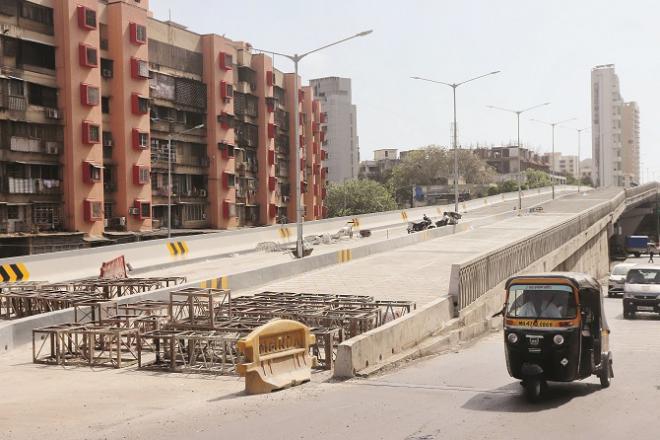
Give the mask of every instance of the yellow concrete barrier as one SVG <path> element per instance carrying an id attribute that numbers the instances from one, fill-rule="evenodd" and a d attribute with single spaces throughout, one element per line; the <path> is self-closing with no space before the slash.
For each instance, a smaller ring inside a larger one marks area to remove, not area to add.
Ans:
<path id="1" fill-rule="evenodd" d="M 240 376 L 245 377 L 245 389 L 248 394 L 261 394 L 301 384 L 311 379 L 311 369 L 314 365 L 316 359 L 309 354 L 310 346 L 316 343 L 315 337 L 304 324 L 291 320 L 275 319 L 257 328 L 244 338 L 240 339 L 237 344 L 237 348 L 246 358 L 246 363 L 237 365 L 237 371 Z"/>

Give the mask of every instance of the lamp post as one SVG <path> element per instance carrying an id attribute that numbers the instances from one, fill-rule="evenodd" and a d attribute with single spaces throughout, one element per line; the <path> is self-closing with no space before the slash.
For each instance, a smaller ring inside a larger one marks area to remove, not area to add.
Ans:
<path id="1" fill-rule="evenodd" d="M 295 129 L 294 128 L 295 142 L 295 167 L 296 171 L 295 175 L 296 181 L 296 228 L 297 232 L 296 251 L 297 258 L 303 258 L 303 233 L 302 216 L 304 209 L 301 200 L 301 175 L 300 164 L 301 160 L 300 155 L 299 124 L 299 106 L 296 102 L 294 113 Z M 294 62 L 294 79 L 296 94 L 298 93 L 299 84 L 298 81 L 298 70 L 299 62 L 308 55 L 339 44 L 355 38 L 365 36 L 373 32 L 372 30 L 367 30 L 354 35 L 301 54 L 287 54 L 266 50 L 253 48 L 253 50 L 281 56 L 282 56 Z"/>
<path id="2" fill-rule="evenodd" d="M 591 127 L 585 127 L 580 129 L 576 129 L 571 127 L 563 127 L 566 128 L 570 128 L 576 131 L 578 140 L 577 147 L 577 166 L 578 174 L 577 178 L 578 182 L 578 193 L 582 192 L 581 191 L 581 180 L 582 178 L 580 156 L 581 158 L 581 134 L 582 132 L 590 130 Z"/>
<path id="3" fill-rule="evenodd" d="M 554 122 L 547 122 L 535 119 L 531 119 L 532 121 L 540 123 L 551 126 L 552 130 L 552 144 L 551 167 L 551 171 L 552 199 L 555 200 L 555 183 L 554 179 L 555 167 L 555 127 L 558 125 L 575 120 L 577 118 L 571 118 L 565 120 Z"/>
<path id="4" fill-rule="evenodd" d="M 167 152 L 168 158 L 168 217 L 168 221 L 167 225 L 168 231 L 167 237 L 171 239 L 171 208 L 172 182 L 172 178 L 171 173 L 172 169 L 171 152 L 172 132 L 168 136 Z M 205 124 L 200 124 L 191 128 L 190 128 L 178 133 L 179 135 L 184 134 L 197 129 L 203 128 Z"/>
<path id="5" fill-rule="evenodd" d="M 500 73 L 499 69 L 498 71 L 494 71 L 457 83 L 449 83 L 415 76 L 410 78 L 417 80 L 425 81 L 448 86 L 452 88 L 453 94 L 453 139 L 452 139 L 454 154 L 454 178 L 455 212 L 458 212 L 459 197 L 458 188 L 458 162 L 457 139 L 457 127 L 456 104 L 456 89 L 460 86 L 469 82 L 488 76 Z"/>
<path id="6" fill-rule="evenodd" d="M 522 205 L 521 182 L 522 173 L 521 164 L 521 159 L 522 149 L 520 138 L 520 116 L 521 114 L 534 109 L 549 105 L 551 102 L 547 102 L 540 104 L 520 110 L 513 110 L 505 108 L 498 107 L 490 105 L 486 106 L 489 108 L 507 112 L 516 114 L 517 122 L 517 136 L 518 158 L 518 173 L 517 177 L 518 189 L 518 215 L 520 216 L 522 213 Z"/>

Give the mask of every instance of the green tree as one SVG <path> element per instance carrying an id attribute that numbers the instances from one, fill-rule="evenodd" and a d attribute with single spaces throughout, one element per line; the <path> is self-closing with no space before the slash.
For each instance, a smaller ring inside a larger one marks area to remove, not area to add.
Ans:
<path id="1" fill-rule="evenodd" d="M 329 217 L 339 217 L 393 210 L 397 208 L 396 202 L 389 191 L 387 187 L 375 181 L 367 179 L 360 179 L 341 183 L 329 184 L 326 202 Z"/>
<path id="2" fill-rule="evenodd" d="M 594 185 L 591 177 L 589 176 L 584 176 L 581 181 L 582 185 L 593 187 Z"/>
<path id="3" fill-rule="evenodd" d="M 536 188 L 543 187 L 551 185 L 551 180 L 547 173 L 537 170 L 529 169 L 525 171 L 526 177 L 526 183 L 528 188 Z"/>
<path id="4" fill-rule="evenodd" d="M 454 152 L 447 149 L 431 145 L 422 149 L 410 151 L 400 163 L 393 168 L 388 184 L 393 195 L 399 203 L 405 203 L 411 199 L 413 185 L 443 185 L 453 182 L 454 160 Z M 491 182 L 495 175 L 494 171 L 483 161 L 470 150 L 460 149 L 458 153 L 458 163 L 459 175 L 469 184 L 483 184 Z"/>
<path id="5" fill-rule="evenodd" d="M 502 182 L 498 185 L 499 189 L 499 192 L 510 192 L 517 191 L 518 187 L 517 181 L 513 180 L 507 180 L 503 182 Z"/>

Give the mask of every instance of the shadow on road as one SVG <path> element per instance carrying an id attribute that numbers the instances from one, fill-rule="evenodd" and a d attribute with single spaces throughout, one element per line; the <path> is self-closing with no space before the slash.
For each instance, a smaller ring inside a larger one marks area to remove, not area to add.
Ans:
<path id="1" fill-rule="evenodd" d="M 523 389 L 519 382 L 514 382 L 491 391 L 477 394 L 465 403 L 462 408 L 470 410 L 484 411 L 522 413 L 531 412 L 536 412 L 553 409 L 561 406 L 576 398 L 583 397 L 601 389 L 600 384 L 583 383 L 579 382 L 567 383 L 550 383 L 548 388 L 540 402 L 533 404 L 528 402 L 525 398 L 523 393 Z"/>

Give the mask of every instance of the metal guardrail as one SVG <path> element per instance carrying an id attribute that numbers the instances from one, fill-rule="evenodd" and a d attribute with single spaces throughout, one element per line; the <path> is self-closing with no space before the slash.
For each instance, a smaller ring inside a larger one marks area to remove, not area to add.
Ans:
<path id="1" fill-rule="evenodd" d="M 656 182 L 637 187 L 624 190 L 611 200 L 600 204 L 554 227 L 513 243 L 468 262 L 459 265 L 458 284 L 458 292 L 451 292 L 458 297 L 453 299 L 457 304 L 457 309 L 462 310 L 498 284 L 531 264 L 589 228 L 601 219 L 613 213 L 628 200 L 658 188 Z"/>

